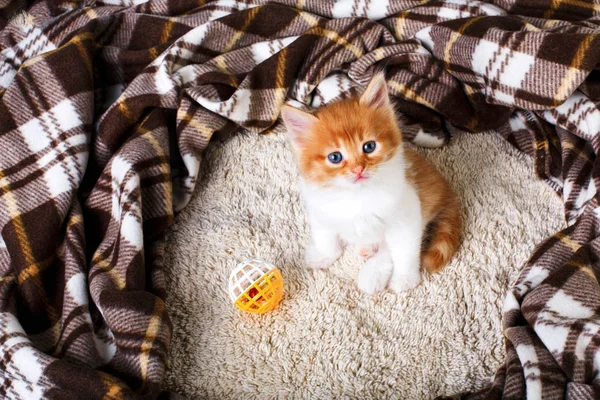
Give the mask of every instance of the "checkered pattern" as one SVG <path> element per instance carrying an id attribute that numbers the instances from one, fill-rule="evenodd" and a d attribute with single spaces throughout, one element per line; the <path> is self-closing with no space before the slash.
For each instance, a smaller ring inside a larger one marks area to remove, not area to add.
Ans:
<path id="1" fill-rule="evenodd" d="M 438 147 L 449 141 L 448 124 L 475 132 L 494 128 L 516 147 L 534 158 L 536 173 L 563 197 L 568 228 L 540 244 L 507 297 L 505 308 L 506 361 L 489 388 L 463 398 L 599 398 L 600 288 L 598 284 L 600 248 L 599 170 L 594 159 L 600 148 L 600 78 L 594 69 L 600 62 L 599 5 L 589 0 L 495 0 L 489 3 L 470 0 L 276 0 L 171 0 L 39 1 L 20 0 L 0 2 L 0 397 L 17 399 L 48 398 L 154 398 L 159 394 L 172 329 L 164 306 L 165 288 L 162 269 L 165 230 L 189 200 L 197 181 L 202 151 L 212 138 L 224 138 L 239 127 L 262 133 L 274 125 L 284 102 L 311 109 L 357 93 L 378 68 L 384 67 L 407 140 L 423 146 Z"/>

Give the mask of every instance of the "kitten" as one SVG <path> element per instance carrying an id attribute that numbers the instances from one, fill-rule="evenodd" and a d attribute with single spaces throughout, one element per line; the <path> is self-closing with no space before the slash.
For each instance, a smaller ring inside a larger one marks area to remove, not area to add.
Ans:
<path id="1" fill-rule="evenodd" d="M 384 73 L 377 73 L 361 97 L 339 101 L 320 109 L 313 115 L 288 106 L 283 107 L 281 113 L 301 176 L 300 187 L 306 206 L 312 234 L 312 243 L 306 248 L 306 263 L 308 268 L 328 268 L 342 253 L 342 242 L 354 245 L 365 260 L 357 279 L 358 288 L 367 293 L 375 293 L 388 287 L 396 293 L 416 287 L 421 282 L 420 265 L 430 272 L 436 272 L 446 265 L 458 248 L 461 225 L 458 199 L 442 176 L 421 155 L 402 145 L 402 130 L 398 123 L 387 90 Z"/>

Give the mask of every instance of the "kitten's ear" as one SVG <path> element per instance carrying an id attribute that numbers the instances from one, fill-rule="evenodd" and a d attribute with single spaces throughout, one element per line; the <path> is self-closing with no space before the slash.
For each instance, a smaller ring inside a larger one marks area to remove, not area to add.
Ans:
<path id="1" fill-rule="evenodd" d="M 390 101 L 384 74 L 383 72 L 377 72 L 373 77 L 367 88 L 363 94 L 360 99 L 360 104 L 363 105 L 376 108 L 386 108 L 390 107 Z"/>
<path id="2" fill-rule="evenodd" d="M 284 105 L 281 109 L 281 116 L 285 126 L 287 128 L 289 140 L 295 147 L 302 145 L 305 138 L 307 137 L 307 133 L 313 126 L 318 119 L 314 116 L 308 113 L 287 105 Z"/>

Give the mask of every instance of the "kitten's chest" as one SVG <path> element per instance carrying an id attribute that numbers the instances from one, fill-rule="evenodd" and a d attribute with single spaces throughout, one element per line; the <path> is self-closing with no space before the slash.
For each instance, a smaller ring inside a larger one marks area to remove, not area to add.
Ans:
<path id="1" fill-rule="evenodd" d="M 316 208 L 314 212 L 318 213 L 319 219 L 324 221 L 336 228 L 343 240 L 350 243 L 357 243 L 359 242 L 368 243 L 380 241 L 383 236 L 385 225 L 385 221 L 389 216 L 393 207 L 393 200 L 383 194 L 371 193 L 364 195 L 355 194 L 349 195 L 341 194 L 334 198 L 321 198 L 315 203 Z"/>

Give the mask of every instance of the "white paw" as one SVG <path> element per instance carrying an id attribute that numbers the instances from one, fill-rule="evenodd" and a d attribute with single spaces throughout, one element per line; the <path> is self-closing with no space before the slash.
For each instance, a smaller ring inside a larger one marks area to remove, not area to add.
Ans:
<path id="1" fill-rule="evenodd" d="M 341 250 L 333 250 L 327 254 L 318 249 L 314 246 L 310 246 L 306 248 L 305 259 L 306 267 L 310 269 L 324 269 L 328 268 L 338 259 L 341 254 Z"/>
<path id="2" fill-rule="evenodd" d="M 419 285 L 422 281 L 421 273 L 417 272 L 416 274 L 398 275 L 394 274 L 390 280 L 389 287 L 393 292 L 398 293 L 404 292 L 414 288 Z"/>
<path id="3" fill-rule="evenodd" d="M 379 245 L 377 244 L 373 244 L 371 245 L 357 245 L 355 248 L 357 254 L 364 259 L 368 259 L 372 257 L 377 253 L 379 249 Z"/>
<path id="4" fill-rule="evenodd" d="M 363 292 L 369 294 L 373 294 L 384 290 L 389 282 L 391 273 L 392 266 L 391 262 L 385 265 L 376 265 L 376 259 L 371 259 L 365 263 L 365 264 L 361 269 L 357 279 L 358 288 Z"/>

